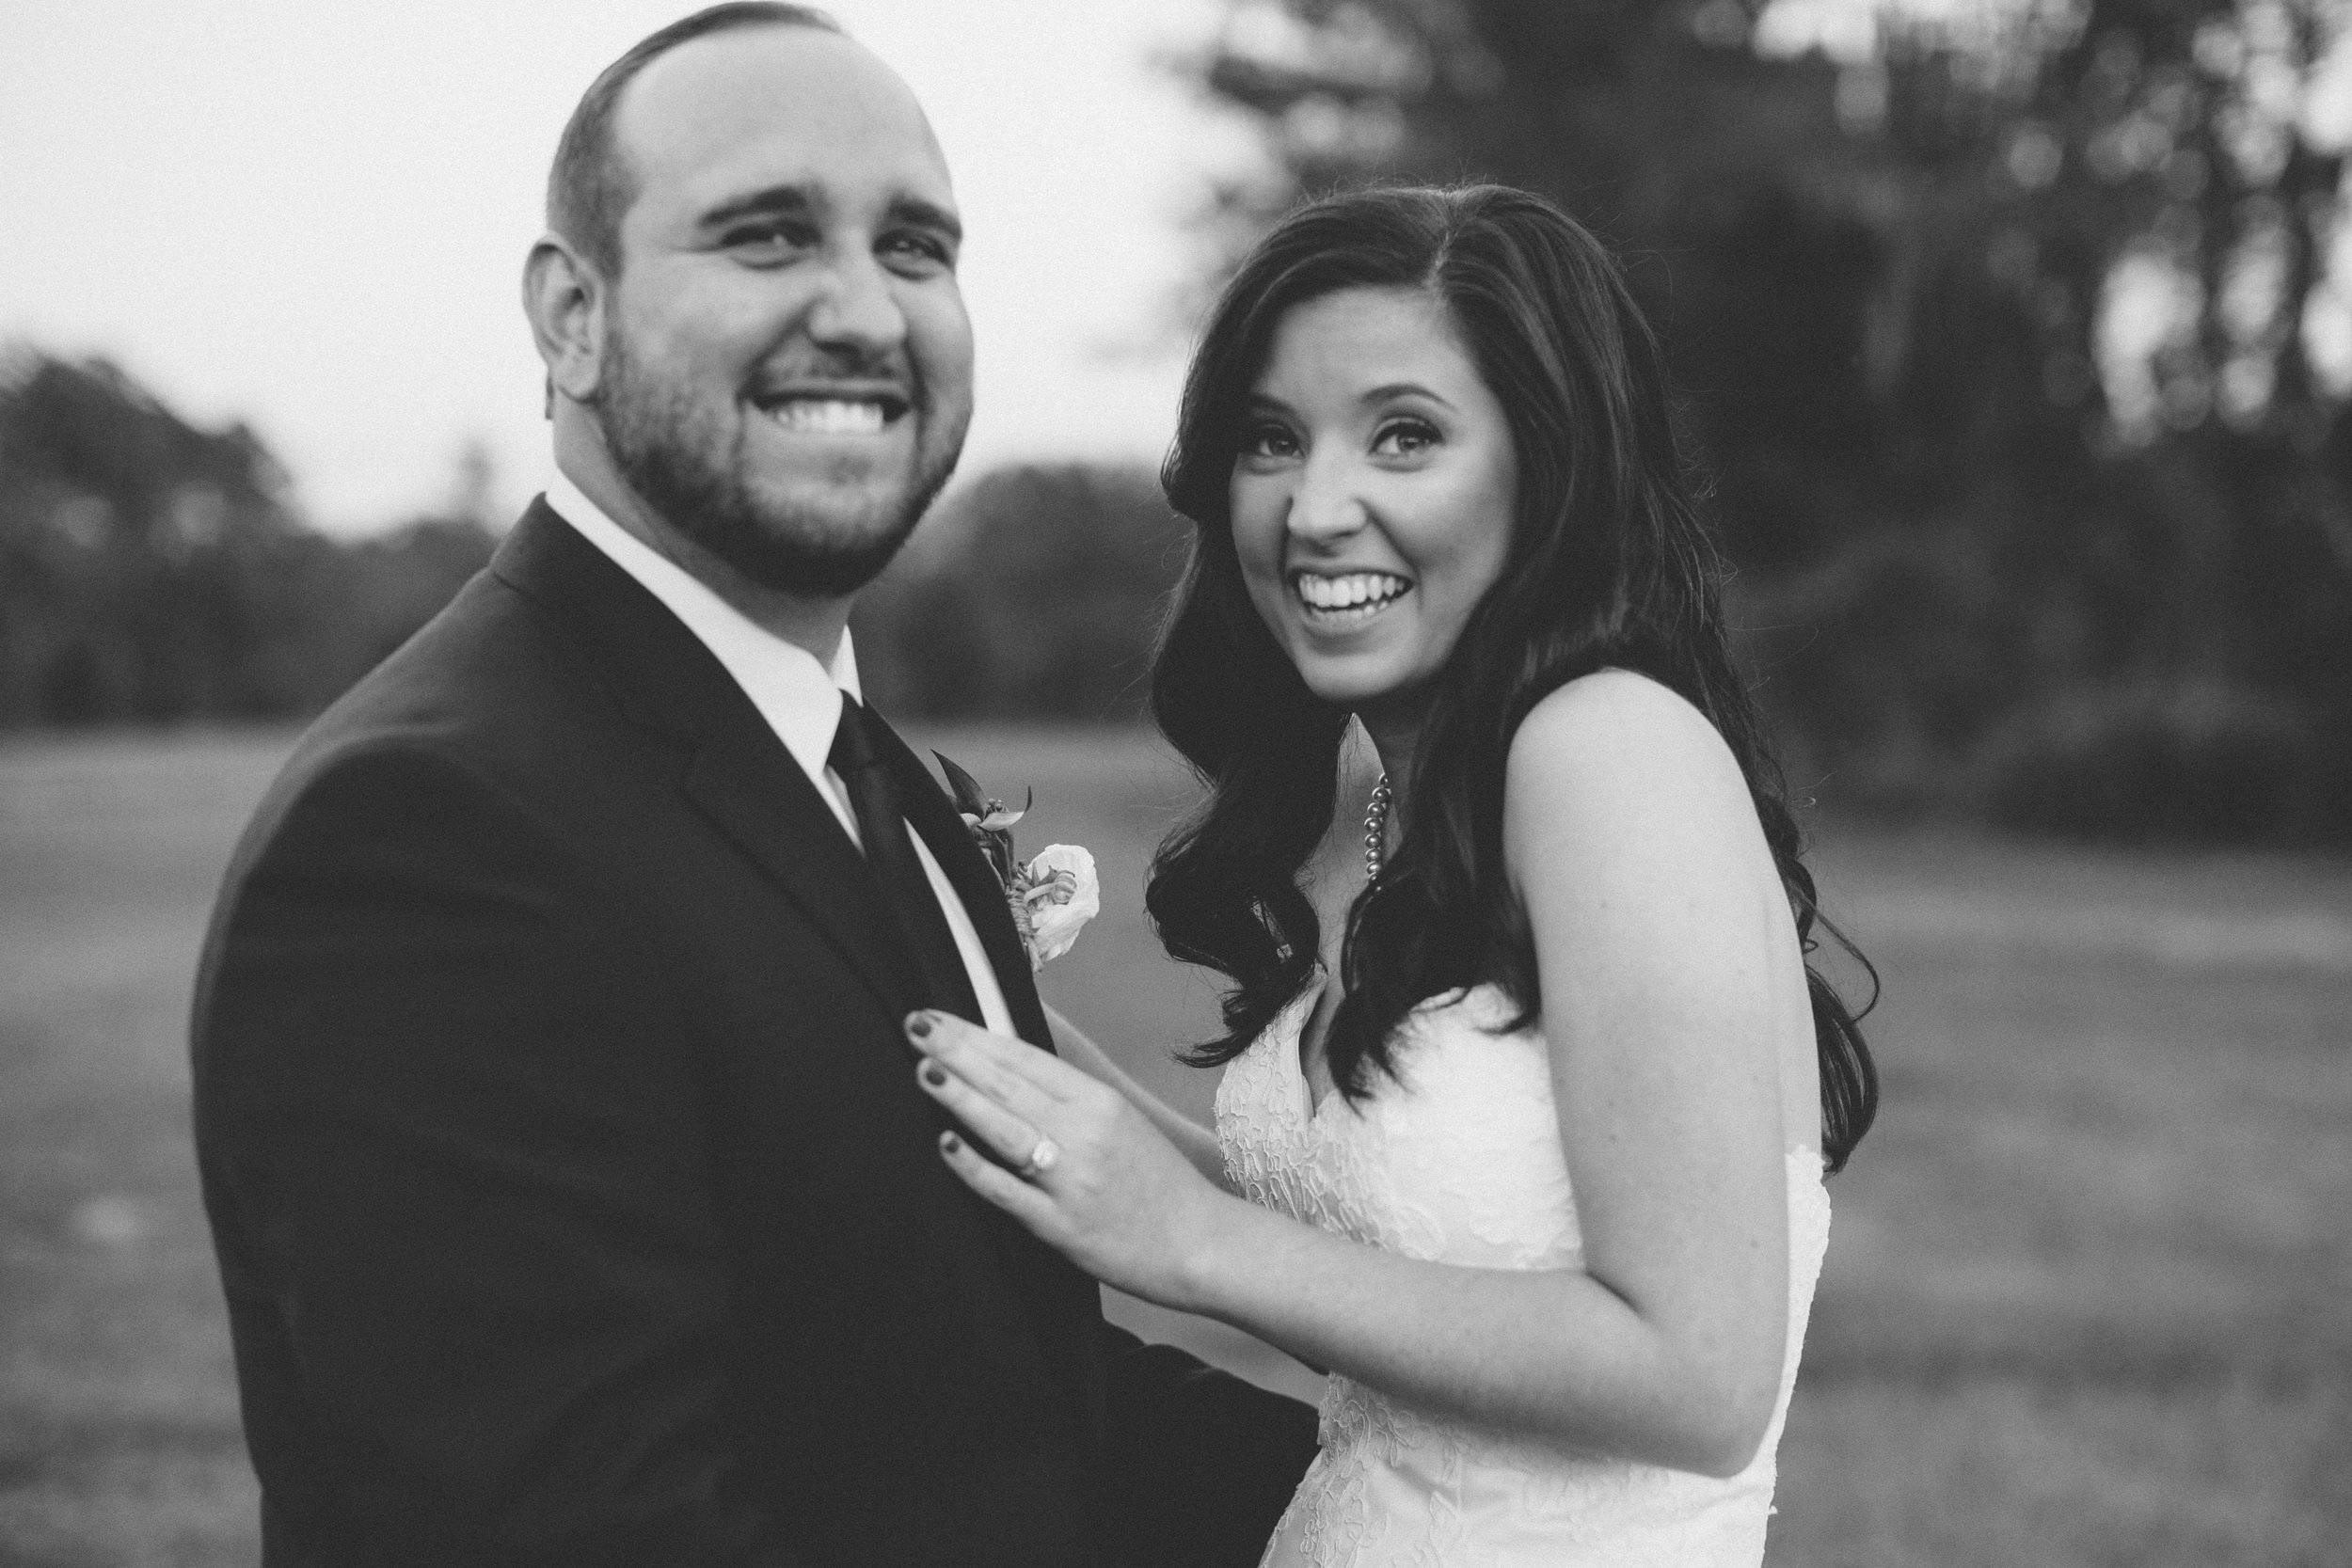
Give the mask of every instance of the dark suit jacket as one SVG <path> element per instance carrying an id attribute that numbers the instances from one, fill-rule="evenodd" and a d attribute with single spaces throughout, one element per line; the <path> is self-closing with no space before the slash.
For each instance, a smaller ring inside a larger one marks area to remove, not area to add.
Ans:
<path id="1" fill-rule="evenodd" d="M 265 800 L 231 863 L 199 977 L 193 1038 L 198 1152 L 227 1294 L 269 1564 L 1063 1564 L 1252 1561 L 1313 1448 L 1311 1413 L 1105 1326 L 1093 1283 L 963 1188 L 935 1154 L 940 1113 L 917 1089 L 899 1023 L 917 993 L 866 866 L 806 777 L 716 660 L 659 601 L 540 503 L 446 611 L 312 726 Z M 963 895 L 1024 1036 L 1047 1044 L 1042 1014 L 998 887 L 936 784 L 899 746 L 907 814 Z"/>

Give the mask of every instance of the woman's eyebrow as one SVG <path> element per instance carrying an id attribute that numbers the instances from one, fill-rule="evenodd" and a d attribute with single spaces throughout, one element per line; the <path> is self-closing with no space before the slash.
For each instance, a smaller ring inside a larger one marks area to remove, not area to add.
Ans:
<path id="1" fill-rule="evenodd" d="M 1438 404 L 1451 411 L 1456 407 L 1450 400 L 1422 385 L 1410 382 L 1393 382 L 1370 389 L 1361 395 L 1358 402 L 1367 404 L 1381 402 L 1398 396 L 1418 396 Z"/>

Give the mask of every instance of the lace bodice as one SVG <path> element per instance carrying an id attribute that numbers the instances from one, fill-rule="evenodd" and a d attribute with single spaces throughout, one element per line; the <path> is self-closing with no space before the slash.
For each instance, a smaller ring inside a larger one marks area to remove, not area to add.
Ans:
<path id="1" fill-rule="evenodd" d="M 1313 1225 L 1412 1258 L 1477 1267 L 1531 1270 L 1578 1267 L 1582 1241 L 1555 1113 L 1545 1043 L 1534 1031 L 1497 1033 L 1512 1017 L 1506 999 L 1488 986 L 1424 1002 L 1399 1028 L 1396 1079 L 1375 1077 L 1371 1094 L 1354 1106 L 1335 1092 L 1315 1106 L 1299 1066 L 1298 1038 L 1319 988 L 1302 993 L 1225 1072 L 1216 1100 L 1216 1128 L 1230 1177 L 1248 1199 Z M 1321 1407 L 1321 1450 L 1266 1550 L 1265 1568 L 1426 1568 L 1671 1564 L 1683 1568 L 1750 1568 L 1761 1562 L 1780 1436 L 1831 1218 L 1818 1154 L 1802 1148 L 1788 1154 L 1789 1325 L 1778 1402 L 1759 1454 L 1740 1475 L 1721 1480 L 1581 1452 L 1425 1412 L 1334 1374 Z"/>

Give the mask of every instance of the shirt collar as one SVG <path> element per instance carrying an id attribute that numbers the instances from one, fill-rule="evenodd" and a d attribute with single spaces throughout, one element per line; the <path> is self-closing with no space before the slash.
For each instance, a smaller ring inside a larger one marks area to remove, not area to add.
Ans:
<path id="1" fill-rule="evenodd" d="M 841 708 L 841 692 L 863 699 L 851 638 L 846 626 L 829 667 L 806 650 L 759 626 L 697 578 L 620 527 L 558 468 L 548 485 L 544 499 L 550 509 L 668 608 L 720 662 L 752 702 L 806 774 L 821 784 Z"/>

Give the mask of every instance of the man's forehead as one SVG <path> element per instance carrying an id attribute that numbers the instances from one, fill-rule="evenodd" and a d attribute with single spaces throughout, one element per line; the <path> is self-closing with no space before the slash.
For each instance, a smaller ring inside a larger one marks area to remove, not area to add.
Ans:
<path id="1" fill-rule="evenodd" d="M 692 40 L 650 62 L 625 91 L 614 119 L 616 150 L 631 170 L 641 200 L 662 193 L 691 200 L 744 179 L 789 178 L 823 185 L 833 174 L 879 176 L 944 206 L 952 202 L 946 166 L 920 106 L 906 84 L 867 49 L 841 35 L 809 27 L 776 25 L 735 30 Z"/>

